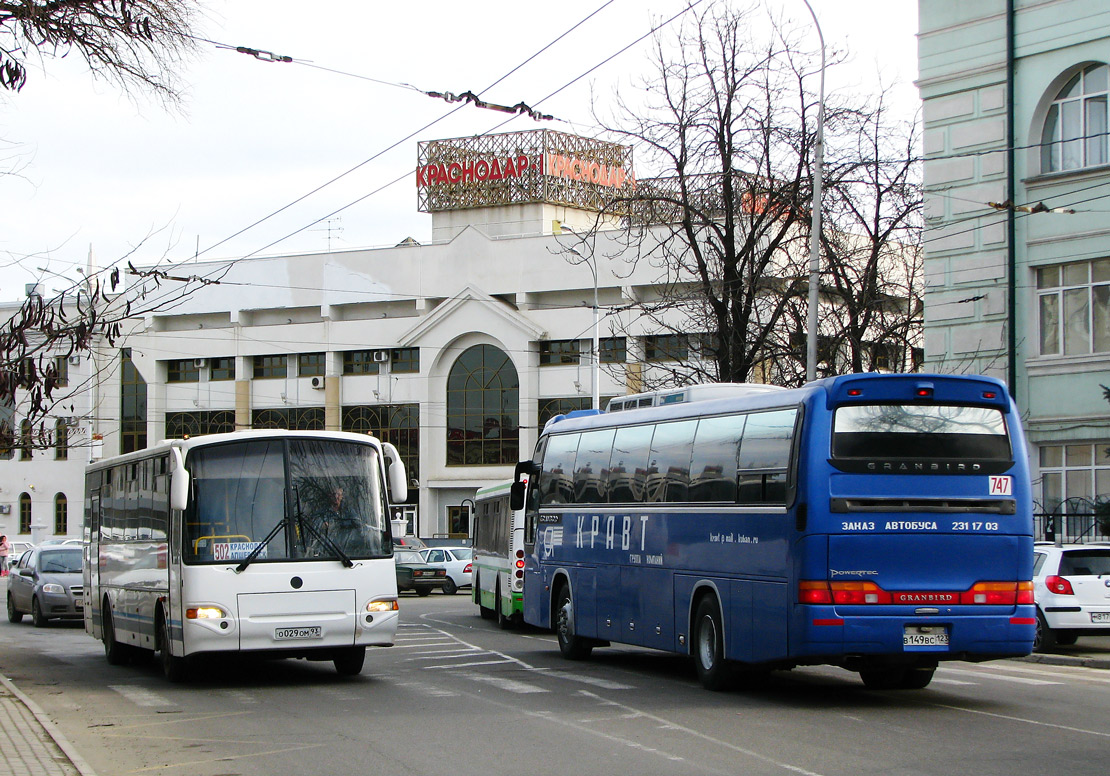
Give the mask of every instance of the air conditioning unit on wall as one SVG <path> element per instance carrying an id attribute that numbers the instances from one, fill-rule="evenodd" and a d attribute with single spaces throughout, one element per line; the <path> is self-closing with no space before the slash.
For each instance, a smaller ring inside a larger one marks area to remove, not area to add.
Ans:
<path id="1" fill-rule="evenodd" d="M 380 363 L 384 363 L 390 361 L 390 354 L 388 350 L 378 350 L 374 351 L 373 358 L 375 362 Z"/>
<path id="2" fill-rule="evenodd" d="M 203 368 L 207 366 L 207 358 L 194 358 L 193 363 L 194 367 L 198 369 Z"/>
<path id="3" fill-rule="evenodd" d="M 312 377 L 310 383 L 312 388 L 317 389 L 324 389 L 325 385 L 325 377 L 316 376 Z"/>

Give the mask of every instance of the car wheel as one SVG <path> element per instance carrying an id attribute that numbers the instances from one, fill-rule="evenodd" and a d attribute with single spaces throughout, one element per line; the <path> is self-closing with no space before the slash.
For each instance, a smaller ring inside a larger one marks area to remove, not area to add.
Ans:
<path id="1" fill-rule="evenodd" d="M 342 676 L 353 676 L 361 673 L 364 663 L 366 650 L 364 646 L 353 647 L 345 648 L 337 653 L 333 660 L 333 663 L 338 674 Z"/>
<path id="2" fill-rule="evenodd" d="M 698 677 L 703 687 L 708 690 L 718 691 L 726 688 L 729 682 L 730 672 L 728 661 L 724 659 L 723 628 L 719 605 L 713 595 L 706 595 L 699 603 L 695 614 L 693 626 L 693 654 Z"/>
<path id="3" fill-rule="evenodd" d="M 424 597 L 428 596 L 431 592 L 431 588 L 427 587 L 421 587 L 414 589 L 418 596 Z"/>
<path id="4" fill-rule="evenodd" d="M 573 604 L 567 584 L 563 583 L 560 587 L 556 596 L 555 627 L 556 634 L 561 654 L 569 660 L 583 660 L 590 656 L 593 646 L 583 638 L 576 635 Z"/>
<path id="5" fill-rule="evenodd" d="M 110 606 L 106 598 L 102 610 L 103 623 L 102 638 L 107 662 L 111 665 L 123 665 L 128 662 L 129 652 L 127 646 L 115 640 L 114 626 Z"/>
<path id="6" fill-rule="evenodd" d="M 9 593 L 7 596 L 7 615 L 10 623 L 21 623 L 24 614 L 16 609 L 12 595 Z"/>
<path id="7" fill-rule="evenodd" d="M 50 622 L 43 612 L 39 601 L 37 597 L 32 598 L 31 616 L 33 625 L 39 628 L 46 627 Z"/>
<path id="8" fill-rule="evenodd" d="M 458 587 L 452 578 L 448 578 L 446 583 L 442 589 L 442 592 L 447 595 L 455 595 L 458 589 Z"/>
<path id="9" fill-rule="evenodd" d="M 1075 644 L 1079 636 L 1073 632 L 1061 631 L 1054 632 L 1057 645 L 1062 646 L 1071 646 Z"/>
<path id="10" fill-rule="evenodd" d="M 1037 614 L 1036 630 L 1033 648 L 1033 652 L 1044 652 L 1054 649 L 1057 645 L 1057 640 L 1055 632 L 1050 629 L 1044 616 L 1039 608 Z"/>
<path id="11" fill-rule="evenodd" d="M 157 637 L 159 650 L 159 661 L 165 678 L 172 683 L 179 683 L 187 679 L 187 664 L 184 657 L 178 657 L 173 655 L 168 631 L 167 620 L 164 614 L 159 617 Z"/>

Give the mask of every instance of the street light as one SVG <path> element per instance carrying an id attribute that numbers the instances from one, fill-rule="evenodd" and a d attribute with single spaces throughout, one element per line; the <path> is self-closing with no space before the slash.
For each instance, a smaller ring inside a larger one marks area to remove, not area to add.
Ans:
<path id="1" fill-rule="evenodd" d="M 568 246 L 567 249 L 582 259 L 588 265 L 591 270 L 593 281 L 593 330 L 592 345 L 593 353 L 591 367 L 592 397 L 592 407 L 595 411 L 600 409 L 599 367 L 600 361 L 599 338 L 599 317 L 598 280 L 596 262 L 592 255 L 588 258 L 574 248 Z M 560 230 L 574 235 L 585 243 L 585 239 L 574 230 L 564 225 L 560 225 Z"/>
<path id="2" fill-rule="evenodd" d="M 815 13 L 808 0 L 803 0 L 813 19 L 821 45 L 821 64 L 817 130 L 815 146 L 814 179 L 811 207 L 810 268 L 808 298 L 808 314 L 806 368 L 806 381 L 813 381 L 816 377 L 818 334 L 818 314 L 820 271 L 819 252 L 821 223 L 824 103 L 826 57 L 823 35 Z"/>

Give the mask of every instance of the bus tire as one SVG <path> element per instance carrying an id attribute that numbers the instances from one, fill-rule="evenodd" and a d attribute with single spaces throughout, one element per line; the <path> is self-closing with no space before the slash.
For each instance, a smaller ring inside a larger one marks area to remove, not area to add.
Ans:
<path id="1" fill-rule="evenodd" d="M 704 688 L 711 691 L 718 691 L 728 688 L 731 676 L 730 666 L 724 656 L 723 629 L 720 608 L 714 595 L 706 595 L 700 600 L 696 609 L 693 624 L 693 656 L 699 680 Z"/>
<path id="2" fill-rule="evenodd" d="M 163 612 L 159 617 L 158 623 L 157 636 L 159 651 L 159 662 L 164 676 L 170 683 L 181 683 L 187 678 L 187 664 L 185 658 L 173 656 L 166 617 Z"/>
<path id="3" fill-rule="evenodd" d="M 859 671 L 861 679 L 868 690 L 888 690 L 905 688 L 907 669 L 899 667 L 888 667 L 886 668 L 878 668 L 864 669 Z M 932 674 L 927 677 L 931 680 Z"/>
<path id="4" fill-rule="evenodd" d="M 117 641 L 115 637 L 113 619 L 109 602 L 106 597 L 102 609 L 103 624 L 102 633 L 102 638 L 107 662 L 111 665 L 116 666 L 128 664 L 129 659 L 129 651 L 127 646 Z"/>
<path id="5" fill-rule="evenodd" d="M 583 660 L 589 657 L 594 646 L 585 639 L 576 635 L 573 604 L 569 591 L 568 585 L 564 582 L 559 586 L 555 599 L 556 603 L 555 616 L 555 630 L 560 651 L 564 658 L 571 660 Z"/>
<path id="6" fill-rule="evenodd" d="M 15 624 L 22 622 L 24 614 L 15 607 L 13 596 L 9 592 L 7 595 L 7 614 L 9 622 Z"/>
<path id="7" fill-rule="evenodd" d="M 49 620 L 44 614 L 40 603 L 37 596 L 32 598 L 31 616 L 34 627 L 41 628 L 45 627 L 49 625 Z"/>
<path id="8" fill-rule="evenodd" d="M 441 591 L 446 595 L 454 595 L 457 593 L 458 587 L 454 581 L 449 576 L 446 582 Z"/>
<path id="9" fill-rule="evenodd" d="M 499 628 L 503 630 L 508 630 L 512 628 L 514 624 L 511 617 L 504 614 L 503 603 L 500 596 L 498 596 L 495 612 L 496 616 L 496 620 Z M 496 589 L 500 592 L 501 588 L 500 579 L 497 579 Z"/>
<path id="10" fill-rule="evenodd" d="M 482 601 L 481 579 L 477 576 L 474 580 L 475 597 L 479 606 L 479 612 L 482 619 L 490 620 L 495 619 L 496 615 L 494 609 L 485 606 Z M 494 590 L 494 600 L 497 601 L 499 597 L 499 590 Z"/>
<path id="11" fill-rule="evenodd" d="M 935 668 L 911 668 L 906 670 L 902 679 L 899 685 L 899 689 L 924 689 L 931 681 L 935 672 Z"/>
<path id="12" fill-rule="evenodd" d="M 333 663 L 338 674 L 342 676 L 352 676 L 360 674 L 364 665 L 366 648 L 363 646 L 356 646 L 347 648 L 337 651 L 333 659 Z"/>
<path id="13" fill-rule="evenodd" d="M 1055 632 L 1049 627 L 1043 614 L 1039 608 L 1037 610 L 1037 617 L 1035 637 L 1033 648 L 1033 652 L 1045 652 L 1054 649 L 1057 645 L 1057 638 Z"/>

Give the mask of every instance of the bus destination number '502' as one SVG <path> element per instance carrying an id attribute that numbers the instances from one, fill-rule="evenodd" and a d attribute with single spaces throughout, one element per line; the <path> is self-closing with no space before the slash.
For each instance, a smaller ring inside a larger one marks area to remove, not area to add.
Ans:
<path id="1" fill-rule="evenodd" d="M 953 531 L 998 531 L 1000 527 L 999 523 L 995 522 L 965 521 L 953 521 Z"/>

